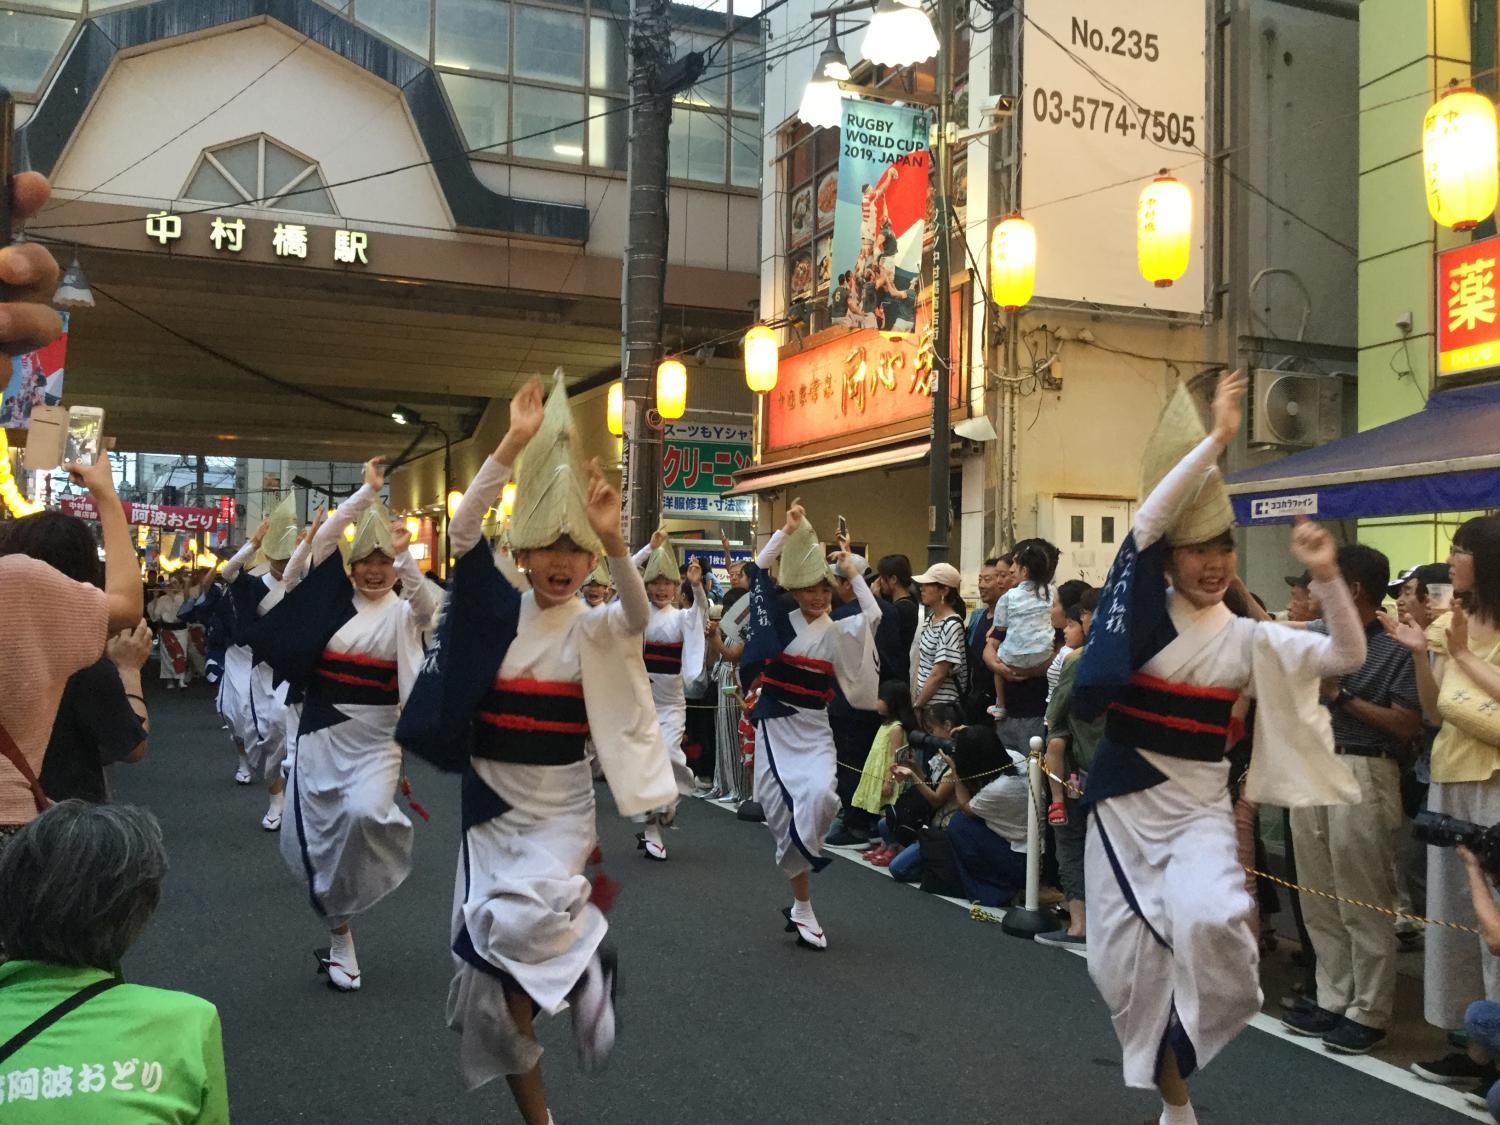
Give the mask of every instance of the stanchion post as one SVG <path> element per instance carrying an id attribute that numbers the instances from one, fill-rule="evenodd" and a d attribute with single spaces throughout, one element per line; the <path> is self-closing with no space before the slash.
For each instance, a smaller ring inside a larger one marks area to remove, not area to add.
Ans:
<path id="1" fill-rule="evenodd" d="M 1041 800 L 1043 795 L 1041 758 L 1043 739 L 1034 736 L 1030 741 L 1027 778 L 1030 814 L 1028 818 L 1026 866 L 1026 882 L 1023 906 L 1013 906 L 1005 913 L 1001 928 L 1008 934 L 1030 940 L 1037 934 L 1050 932 L 1058 928 L 1058 924 L 1039 909 L 1039 897 L 1043 834 L 1039 810 L 1046 807 Z"/>

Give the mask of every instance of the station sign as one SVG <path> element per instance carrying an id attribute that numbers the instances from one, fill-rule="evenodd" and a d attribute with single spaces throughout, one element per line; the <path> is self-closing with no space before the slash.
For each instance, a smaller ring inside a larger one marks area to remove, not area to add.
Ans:
<path id="1" fill-rule="evenodd" d="M 242 218 L 207 217 L 201 214 L 184 216 L 165 210 L 145 215 L 144 226 L 147 237 L 165 248 L 181 240 L 186 232 L 184 218 L 203 220 L 199 225 L 206 228 L 208 240 L 216 252 L 226 255 L 238 255 L 244 251 L 248 242 L 264 241 L 278 259 L 321 260 L 325 254 L 331 264 L 369 264 L 370 237 L 367 232 L 349 229 L 333 229 L 331 244 L 322 248 L 314 247 L 314 232 L 321 232 L 324 228 L 289 222 L 248 223 Z"/>

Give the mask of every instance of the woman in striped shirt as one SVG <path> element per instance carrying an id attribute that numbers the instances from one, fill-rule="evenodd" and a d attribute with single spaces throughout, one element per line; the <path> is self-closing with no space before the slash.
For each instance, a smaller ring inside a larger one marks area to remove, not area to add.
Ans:
<path id="1" fill-rule="evenodd" d="M 937 702 L 960 704 L 967 687 L 967 656 L 965 642 L 963 603 L 957 592 L 961 579 L 957 569 L 950 564 L 938 563 L 912 579 L 918 586 L 927 617 L 917 637 L 913 705 L 920 709 Z"/>

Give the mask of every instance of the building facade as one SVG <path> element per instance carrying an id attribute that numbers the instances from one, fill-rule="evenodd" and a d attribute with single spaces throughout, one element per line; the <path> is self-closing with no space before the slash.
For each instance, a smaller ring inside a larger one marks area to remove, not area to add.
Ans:
<path id="1" fill-rule="evenodd" d="M 1129 21 L 1115 4 L 1073 0 L 1023 14 L 1003 2 L 959 30 L 954 52 L 957 156 L 951 194 L 962 238 L 954 239 L 951 298 L 957 302 L 953 420 L 985 419 L 942 441 L 949 457 L 951 558 L 971 581 L 984 557 L 1021 537 L 1040 533 L 1064 549 L 1058 576 L 1100 580 L 1133 513 L 1143 445 L 1174 384 L 1236 365 L 1256 370 L 1260 409 L 1275 410 L 1291 386 L 1320 400 L 1321 426 L 1292 433 L 1251 425 L 1226 467 L 1254 464 L 1352 429 L 1355 404 L 1356 147 L 1358 9 L 1353 3 L 1228 0 L 1203 5 L 1133 4 Z M 827 33 L 808 3 L 793 3 L 769 16 L 769 41 L 801 49 L 778 62 L 766 78 L 767 177 L 762 195 L 761 313 L 769 320 L 804 302 L 814 306 L 809 331 L 783 330 L 782 365 L 842 367 L 850 351 L 849 328 L 825 327 L 817 311 L 835 286 L 820 269 L 823 235 L 816 194 L 838 165 L 838 130 L 810 131 L 796 119 L 797 106 Z M 810 441 L 778 441 L 776 391 L 763 403 L 763 456 L 742 487 L 760 497 L 763 530 L 777 525 L 787 502 L 799 495 L 813 513 L 839 511 L 876 554 L 899 550 L 919 562 L 926 557 L 930 427 L 916 407 L 895 426 L 877 430 L 835 422 Z M 1164 168 L 1190 187 L 1195 208 L 1190 270 L 1169 289 L 1156 289 L 1136 272 L 1136 196 Z M 1034 222 L 1038 241 L 1035 297 L 1010 319 L 986 299 L 991 231 L 1015 210 Z M 1277 599 L 1286 565 L 1284 531 L 1249 533 L 1241 544 L 1252 586 Z M 882 83 L 886 72 L 859 61 L 859 32 L 841 38 L 859 84 Z M 908 89 L 920 97 L 933 75 L 929 64 Z M 813 187 L 812 230 L 800 198 Z"/>

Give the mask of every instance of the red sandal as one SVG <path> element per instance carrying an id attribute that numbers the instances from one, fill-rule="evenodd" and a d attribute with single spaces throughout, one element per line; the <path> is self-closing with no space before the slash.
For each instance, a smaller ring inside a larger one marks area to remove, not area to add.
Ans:
<path id="1" fill-rule="evenodd" d="M 1048 812 L 1048 823 L 1054 826 L 1065 825 L 1068 821 L 1065 803 L 1057 800 L 1049 803 Z"/>

